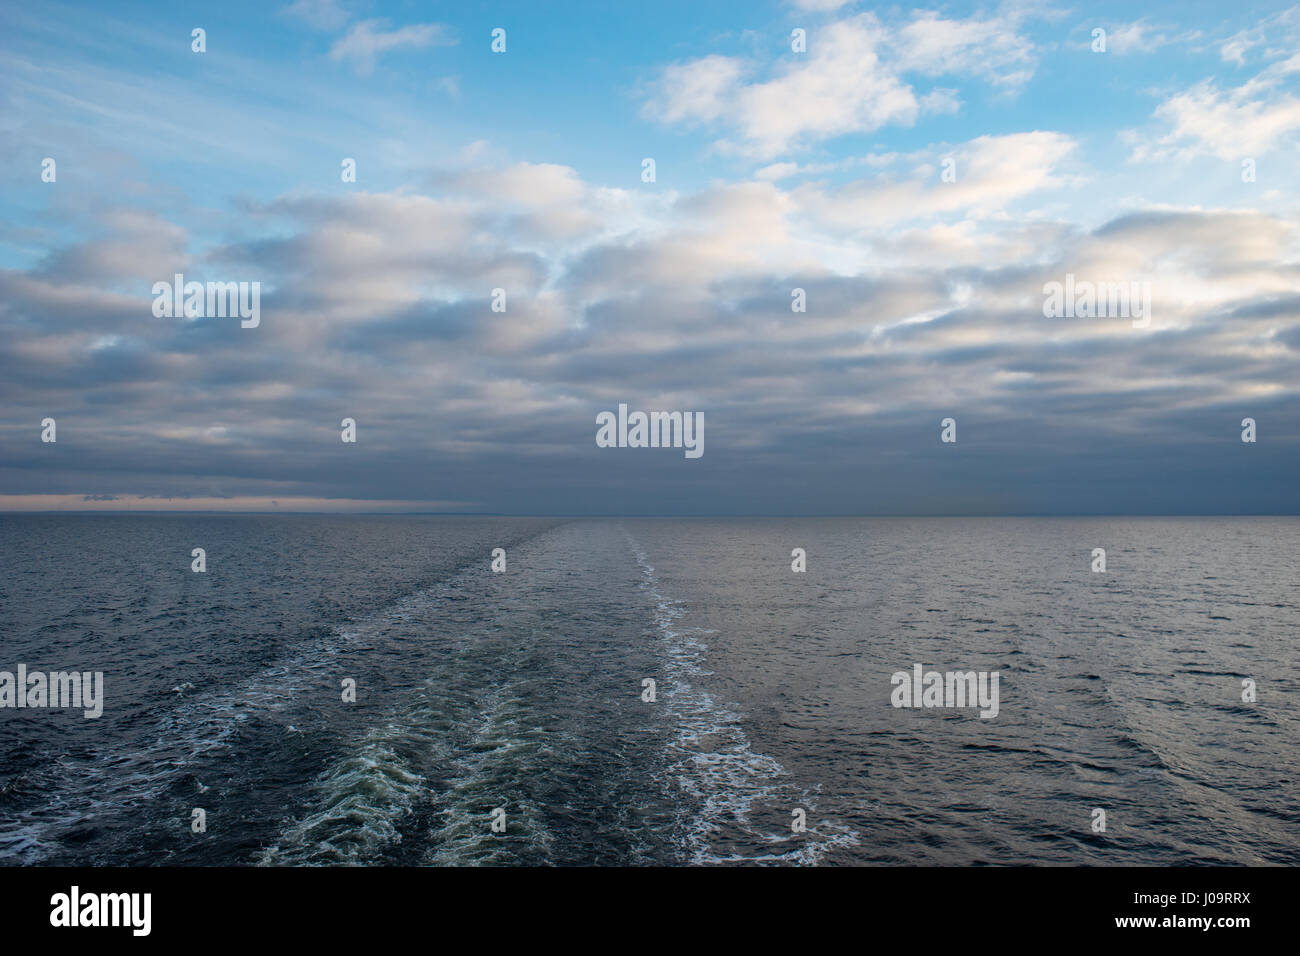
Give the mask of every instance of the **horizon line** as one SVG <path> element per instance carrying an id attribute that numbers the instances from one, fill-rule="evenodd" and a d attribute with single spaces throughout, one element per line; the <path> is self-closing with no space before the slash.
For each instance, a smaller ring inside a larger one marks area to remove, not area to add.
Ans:
<path id="1" fill-rule="evenodd" d="M 668 518 L 673 519 L 712 518 L 1073 518 L 1094 517 L 1105 518 L 1140 517 L 1229 518 L 1300 517 L 1300 512 L 993 512 L 947 513 L 879 513 L 847 512 L 827 513 L 588 513 L 407 511 L 267 511 L 263 510 L 97 509 L 0 510 L 0 516 L 48 515 L 204 515 L 257 516 L 321 516 L 354 517 L 377 516 L 408 517 L 424 516 L 457 517 L 566 518 L 572 519 L 597 518 Z"/>

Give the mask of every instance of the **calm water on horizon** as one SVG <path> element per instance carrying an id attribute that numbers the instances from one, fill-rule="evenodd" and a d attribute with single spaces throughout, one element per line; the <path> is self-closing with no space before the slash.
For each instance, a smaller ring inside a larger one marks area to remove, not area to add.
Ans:
<path id="1" fill-rule="evenodd" d="M 394 516 L 0 515 L 0 671 L 103 671 L 104 716 L 54 709 L 0 709 L 0 864 L 645 864 L 769 862 L 783 864 L 1294 864 L 1300 856 L 1300 734 L 1295 555 L 1300 547 L 1300 518 L 575 519 Z M 986 721 L 973 710 L 891 707 L 891 673 L 925 669 L 999 672 L 1000 712 Z M 507 809 L 508 832 L 493 835 L 487 823 L 494 807 Z M 791 573 L 791 549 L 807 549 L 807 573 Z M 207 573 L 191 572 L 191 548 L 206 548 Z M 207 833 L 190 832 L 192 809 L 207 811 Z M 490 552 L 506 548 L 507 571 L 491 572 Z M 791 832 L 792 810 L 806 810 L 807 833 Z M 1091 572 L 1092 549 L 1106 549 L 1106 572 Z M 1092 832 L 1094 807 L 1106 810 L 1106 832 Z M 343 702 L 341 683 L 356 680 L 357 702 Z M 1242 701 L 1245 679 L 1256 681 L 1258 700 Z M 656 681 L 656 701 L 641 699 L 644 679 Z"/>

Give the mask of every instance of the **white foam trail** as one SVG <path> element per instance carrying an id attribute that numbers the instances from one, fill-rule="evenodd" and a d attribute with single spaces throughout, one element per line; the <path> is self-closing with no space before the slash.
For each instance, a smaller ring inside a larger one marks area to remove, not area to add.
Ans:
<path id="1" fill-rule="evenodd" d="M 319 777 L 316 785 L 322 796 L 322 807 L 285 830 L 275 846 L 265 849 L 258 857 L 258 865 L 357 865 L 370 863 L 401 839 L 398 824 L 412 813 L 425 792 L 425 779 L 411 769 L 392 747 L 392 737 L 405 731 L 391 725 L 371 729 L 355 752 L 337 763 Z"/>
<path id="2" fill-rule="evenodd" d="M 285 650 L 290 655 L 230 688 L 174 698 L 176 706 L 161 718 L 155 742 L 140 750 L 91 763 L 51 754 L 48 765 L 59 783 L 60 795 L 41 808 L 42 818 L 25 824 L 19 862 L 29 866 L 59 852 L 59 833 L 88 819 L 151 802 L 200 761 L 228 748 L 243 724 L 254 717 L 270 721 L 296 701 L 304 689 L 331 681 L 338 653 L 351 644 L 362 643 L 389 628 L 394 618 L 406 618 L 413 607 L 426 606 L 432 599 L 437 587 L 419 591 L 355 624 L 331 629 L 327 634 L 296 643 Z M 4 858 L 11 858 L 11 847 L 5 846 Z"/>
<path id="3" fill-rule="evenodd" d="M 683 603 L 662 594 L 656 573 L 642 547 L 624 530 L 642 572 L 642 585 L 654 605 L 654 620 L 665 646 L 665 680 L 662 701 L 677 730 L 668 745 L 668 777 L 700 807 L 697 815 L 684 821 L 685 851 L 691 863 L 765 862 L 816 865 L 830 849 L 860 844 L 858 831 L 829 821 L 812 822 L 817 807 L 813 793 L 796 791 L 780 761 L 752 749 L 738 711 L 716 699 L 705 687 L 707 645 L 699 638 L 716 632 L 707 629 L 677 626 L 675 621 L 685 613 Z M 801 833 L 763 830 L 750 819 L 756 803 L 805 808 L 809 813 L 808 831 Z M 718 844 L 746 842 L 772 847 L 771 852 L 724 851 Z"/>
<path id="4" fill-rule="evenodd" d="M 459 772 L 437 796 L 441 824 L 430 833 L 431 847 L 424 857 L 428 865 L 457 865 L 512 862 L 520 843 L 545 856 L 553 841 L 542 820 L 541 810 L 512 791 L 514 782 L 531 770 L 541 773 L 552 753 L 526 724 L 527 712 L 514 684 L 489 690 L 481 704 L 478 727 L 471 742 L 456 755 L 455 764 Z M 506 809 L 508 836 L 493 834 L 488 824 L 488 813 L 500 805 Z"/>

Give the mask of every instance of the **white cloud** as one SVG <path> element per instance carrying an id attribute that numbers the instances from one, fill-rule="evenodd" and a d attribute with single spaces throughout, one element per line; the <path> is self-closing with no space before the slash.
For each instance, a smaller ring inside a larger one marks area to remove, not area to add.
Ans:
<path id="1" fill-rule="evenodd" d="M 1154 28 L 1143 19 L 1129 23 L 1111 26 L 1107 31 L 1107 52 L 1116 55 L 1123 55 L 1152 52 L 1158 48 L 1172 42 L 1165 34 Z"/>
<path id="2" fill-rule="evenodd" d="M 801 10 L 812 12 L 830 12 L 835 11 L 855 0 L 789 0 L 791 6 Z"/>
<path id="3" fill-rule="evenodd" d="M 951 150 L 929 152 L 911 157 L 916 164 L 909 179 L 886 177 L 858 180 L 832 190 L 811 183 L 794 191 L 801 207 L 818 221 L 838 230 L 856 231 L 876 229 L 900 222 L 953 213 L 989 218 L 1003 215 L 1009 203 L 1044 189 L 1062 186 L 1067 180 L 1058 167 L 1077 147 L 1073 139 L 1060 133 L 1037 131 L 1010 135 L 980 137 Z M 957 178 L 952 182 L 941 181 L 942 159 L 953 158 Z"/>
<path id="4" fill-rule="evenodd" d="M 607 228 L 608 224 L 621 218 L 631 222 L 636 220 L 629 195 L 622 190 L 593 188 L 584 182 L 572 168 L 555 164 L 518 163 L 502 167 L 472 167 L 434 177 L 434 182 L 454 194 L 467 197 L 492 208 L 508 223 L 518 239 L 539 242 L 589 239 Z"/>
<path id="5" fill-rule="evenodd" d="M 372 72 L 376 59 L 380 54 L 398 49 L 420 49 L 433 45 L 452 45 L 456 42 L 450 38 L 446 27 L 437 23 L 411 25 L 392 30 L 384 29 L 388 21 L 373 19 L 357 23 L 340 39 L 334 44 L 329 53 L 330 59 L 351 61 L 358 73 L 366 74 Z"/>
<path id="6" fill-rule="evenodd" d="M 1019 32 L 1019 17 L 1001 16 L 985 19 L 948 19 L 933 11 L 918 13 L 911 22 L 899 29 L 893 42 L 897 50 L 898 69 L 931 75 L 952 74 L 968 74 L 1009 89 L 1019 88 L 1032 77 L 1036 66 L 1035 46 L 1030 39 Z"/>
<path id="7" fill-rule="evenodd" d="M 768 164 L 754 172 L 755 179 L 774 181 L 792 176 L 798 173 L 800 169 L 797 163 L 787 162 Z"/>
<path id="8" fill-rule="evenodd" d="M 1266 56 L 1275 55 L 1279 51 L 1293 50 L 1300 39 L 1300 5 L 1263 19 L 1252 27 L 1239 31 L 1221 43 L 1220 54 L 1223 61 L 1242 66 L 1252 50 L 1261 50 Z"/>
<path id="9" fill-rule="evenodd" d="M 338 0 L 297 0 L 280 11 L 282 15 L 296 19 L 314 28 L 321 30 L 335 30 L 340 28 L 346 23 L 350 16 Z"/>
<path id="10" fill-rule="evenodd" d="M 747 66 L 735 59 L 716 55 L 667 68 L 662 74 L 654 96 L 646 105 L 646 114 L 665 122 L 719 122 L 734 129 L 740 141 L 722 144 L 728 149 L 760 157 L 772 157 L 810 141 L 853 132 L 870 132 L 892 122 L 910 126 L 921 109 L 910 88 L 881 61 L 878 49 L 885 35 L 874 15 L 864 14 L 822 27 L 810 37 L 809 50 L 771 79 L 750 83 L 742 82 Z"/>
<path id="11" fill-rule="evenodd" d="M 1300 40 L 1300 5 L 1268 18 L 1234 35 L 1220 46 L 1222 60 L 1243 66 L 1249 56 L 1257 61 L 1256 74 L 1235 87 L 1223 87 L 1213 76 L 1166 98 L 1152 115 L 1168 127 L 1164 135 L 1147 136 L 1144 143 L 1138 131 L 1129 131 L 1126 138 L 1139 140 L 1130 157 L 1134 161 L 1184 161 L 1204 156 L 1230 160 L 1254 157 L 1293 143 L 1300 128 L 1300 100 L 1293 93 L 1293 77 L 1300 72 L 1300 54 L 1294 51 Z"/>
<path id="12" fill-rule="evenodd" d="M 821 139 L 853 132 L 871 132 L 887 124 L 911 125 L 920 111 L 912 89 L 881 61 L 878 48 L 885 36 L 874 16 L 865 14 L 820 29 L 812 40 L 806 59 L 774 79 L 740 88 L 733 100 L 746 147 L 761 155 L 773 156 L 804 139 Z"/>
<path id="13" fill-rule="evenodd" d="M 1154 116 L 1168 124 L 1170 131 L 1152 143 L 1139 143 L 1131 157 L 1137 161 L 1161 161 L 1209 155 L 1228 160 L 1258 156 L 1275 148 L 1282 140 L 1300 129 L 1300 100 L 1288 94 L 1269 97 L 1263 96 L 1258 79 L 1237 88 L 1222 91 L 1212 80 L 1205 80 L 1188 90 L 1170 97 L 1156 109 Z"/>
<path id="14" fill-rule="evenodd" d="M 718 55 L 711 55 L 693 61 L 670 65 L 663 70 L 654 95 L 645 102 L 643 114 L 667 124 L 711 122 L 721 119 L 727 112 L 739 86 L 745 67 L 738 59 Z"/>
<path id="15" fill-rule="evenodd" d="M 663 68 L 643 107 L 643 115 L 666 124 L 703 125 L 729 130 L 731 137 L 716 144 L 723 151 L 770 159 L 841 135 L 872 132 L 888 125 L 910 126 L 923 114 L 957 112 L 960 103 L 956 90 L 940 87 L 918 95 L 902 75 L 907 72 L 931 77 L 960 74 L 975 77 L 1005 91 L 1017 91 L 1032 75 L 1036 66 L 1035 47 L 1019 30 L 1019 13 L 955 21 L 928 11 L 897 27 L 884 24 L 872 13 L 860 13 L 809 30 L 807 53 L 785 58 L 773 76 L 750 79 L 758 73 L 757 65 L 739 58 L 714 54 Z"/>

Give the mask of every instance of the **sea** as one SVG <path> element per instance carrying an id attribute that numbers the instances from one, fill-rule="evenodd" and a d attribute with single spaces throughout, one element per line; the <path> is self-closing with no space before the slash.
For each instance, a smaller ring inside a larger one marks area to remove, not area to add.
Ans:
<path id="1" fill-rule="evenodd" d="M 1294 865 L 1300 858 L 1298 518 L 577 518 L 163 514 L 0 515 L 0 670 L 102 672 L 102 717 L 69 708 L 0 707 L 0 865 L 494 866 L 859 865 Z M 996 673 L 999 702 L 993 718 L 970 706 L 898 706 L 894 676 L 922 671 Z M 193 549 L 204 548 L 205 571 L 195 572 Z"/>

